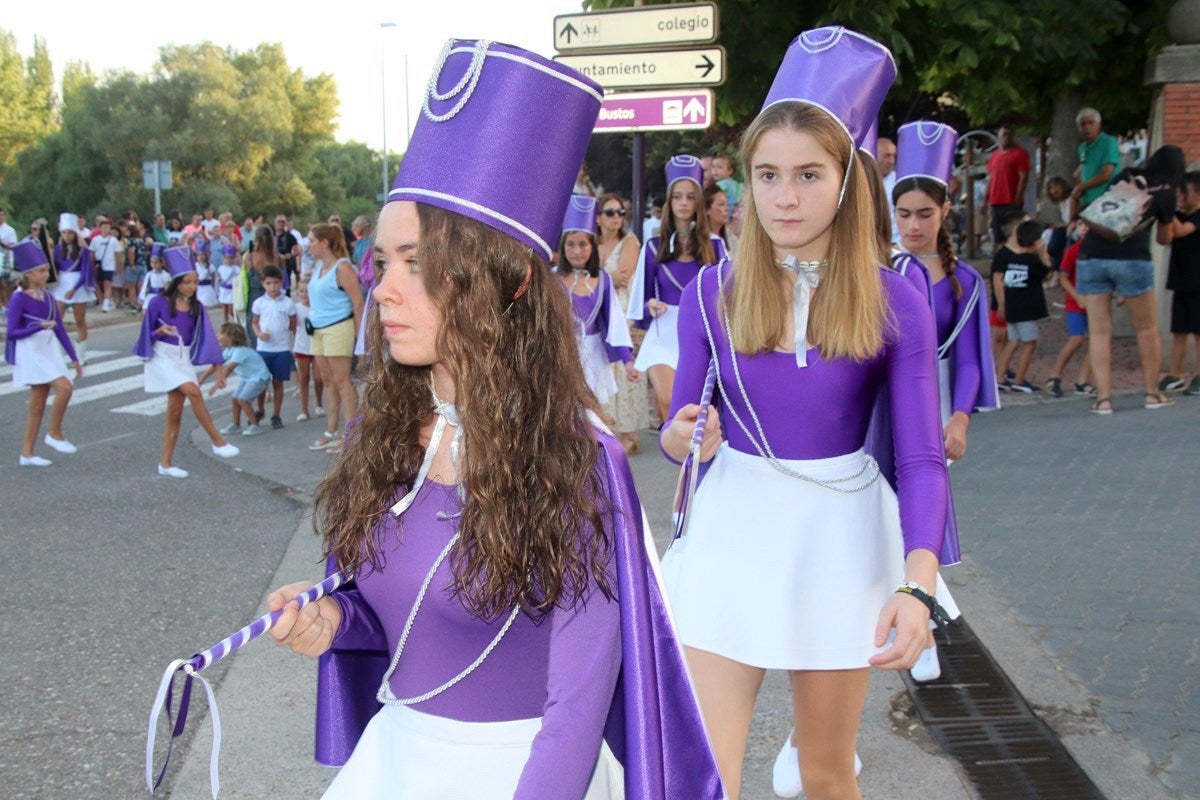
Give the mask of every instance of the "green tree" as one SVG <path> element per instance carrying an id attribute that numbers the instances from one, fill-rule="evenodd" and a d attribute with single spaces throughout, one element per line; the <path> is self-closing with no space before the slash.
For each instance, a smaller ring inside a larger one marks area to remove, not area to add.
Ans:
<path id="1" fill-rule="evenodd" d="M 34 55 L 27 60 L 23 60 L 17 49 L 15 38 L 8 32 L 0 31 L 0 175 L 8 168 L 19 151 L 38 142 L 51 133 L 54 107 L 53 74 L 45 43 L 41 37 L 34 37 Z"/>

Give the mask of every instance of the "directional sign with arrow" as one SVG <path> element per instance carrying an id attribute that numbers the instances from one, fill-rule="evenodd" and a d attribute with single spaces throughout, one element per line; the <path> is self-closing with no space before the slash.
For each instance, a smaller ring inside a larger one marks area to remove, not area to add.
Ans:
<path id="1" fill-rule="evenodd" d="M 554 48 L 560 52 L 590 50 L 607 50 L 631 48 L 698 45 L 713 43 L 718 39 L 718 8 L 714 2 L 660 5 L 617 9 L 556 16 L 554 20 Z"/>
<path id="2" fill-rule="evenodd" d="M 599 53 L 582 55 L 556 55 L 555 60 L 579 71 L 611 90 L 647 89 L 686 86 L 708 87 L 723 84 L 725 77 L 725 48 L 715 47 L 629 53 Z"/>
<path id="3" fill-rule="evenodd" d="M 610 133 L 632 131 L 706 129 L 713 123 L 715 116 L 714 92 L 710 89 L 673 90 L 611 94 L 604 98 L 595 128 L 595 133 Z"/>

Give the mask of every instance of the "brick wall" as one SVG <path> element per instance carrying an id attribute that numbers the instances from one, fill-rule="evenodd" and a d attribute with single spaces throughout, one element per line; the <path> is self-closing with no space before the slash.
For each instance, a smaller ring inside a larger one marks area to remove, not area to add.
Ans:
<path id="1" fill-rule="evenodd" d="M 1190 165 L 1200 160 L 1200 83 L 1182 83 L 1163 86 L 1163 101 L 1162 142 L 1178 146 L 1184 150 L 1186 163 Z"/>

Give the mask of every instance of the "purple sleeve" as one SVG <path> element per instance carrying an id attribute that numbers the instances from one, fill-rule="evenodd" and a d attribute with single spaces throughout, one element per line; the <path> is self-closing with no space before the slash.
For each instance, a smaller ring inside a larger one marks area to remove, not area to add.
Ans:
<path id="1" fill-rule="evenodd" d="M 896 324 L 886 343 L 887 380 L 892 420 L 903 421 L 893 426 L 898 500 L 906 555 L 914 549 L 923 548 L 940 555 L 945 532 L 948 484 L 940 418 L 935 334 L 930 310 L 915 288 L 900 276 L 884 270 L 885 285 Z"/>
<path id="2" fill-rule="evenodd" d="M 332 597 L 337 602 L 341 612 L 341 622 L 330 647 L 345 650 L 389 650 L 382 627 L 376 615 L 357 588 L 346 588 L 334 593 Z"/>
<path id="3" fill-rule="evenodd" d="M 714 234 L 712 236 L 712 240 L 715 256 L 715 263 L 719 263 L 728 257 L 727 247 L 725 241 L 720 237 Z"/>
<path id="4" fill-rule="evenodd" d="M 665 422 L 669 422 L 683 406 L 699 402 L 703 391 L 709 364 L 712 357 L 710 346 L 704 326 L 697 295 L 697 282 L 711 281 L 715 276 L 714 270 L 720 266 L 701 271 L 694 280 L 685 286 L 680 299 L 678 322 L 679 357 L 672 389 L 671 403 L 668 418 Z M 670 462 L 680 464 L 672 458 L 662 448 L 660 439 L 660 450 Z M 714 394 L 714 405 L 718 402 Z"/>
<path id="5" fill-rule="evenodd" d="M 659 265 L 657 254 L 657 239 L 653 239 L 646 242 L 643 248 L 644 256 L 643 286 L 642 303 L 642 318 L 634 321 L 634 326 L 642 330 L 648 330 L 655 319 L 644 306 L 656 296 L 655 290 Z"/>
<path id="6" fill-rule="evenodd" d="M 620 607 L 616 600 L 608 600 L 594 584 L 590 591 L 570 610 L 556 609 L 553 613 L 547 681 L 547 699 L 543 709 L 542 725 L 534 740 L 513 800 L 536 800 L 583 797 L 595 767 L 621 664 L 621 630 Z M 609 584 L 615 588 L 616 579 L 610 566 Z"/>
<path id="7" fill-rule="evenodd" d="M 980 296 L 968 311 L 971 318 L 966 320 L 951 349 L 953 377 L 952 398 L 952 411 L 971 415 L 977 403 L 983 378 L 980 360 L 980 326 L 974 316 L 982 313 L 984 293 L 975 275 L 966 280 L 962 280 L 963 295 L 959 302 L 960 310 L 968 301 L 978 286 Z"/>
<path id="8" fill-rule="evenodd" d="M 66 329 L 61 315 L 54 313 L 55 323 L 54 333 L 60 344 L 67 354 L 71 363 L 77 363 L 78 357 Z M 56 301 L 47 294 L 53 308 Z"/>
<path id="9" fill-rule="evenodd" d="M 25 323 L 25 307 L 29 300 L 29 296 L 23 292 L 14 292 L 10 299 L 7 314 L 6 334 L 8 339 L 14 341 L 28 337 L 43 329 L 37 322 Z"/>

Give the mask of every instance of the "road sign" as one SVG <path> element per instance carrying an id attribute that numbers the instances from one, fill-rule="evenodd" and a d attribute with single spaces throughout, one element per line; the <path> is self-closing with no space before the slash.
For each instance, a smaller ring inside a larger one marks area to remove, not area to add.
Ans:
<path id="1" fill-rule="evenodd" d="M 588 13 L 559 15 L 554 18 L 554 46 L 560 53 L 586 50 L 649 47 L 668 45 L 695 45 L 715 42 L 718 37 L 718 10 L 714 3 L 649 6 Z"/>
<path id="2" fill-rule="evenodd" d="M 173 186 L 172 175 L 172 165 L 170 161 L 148 161 L 143 161 L 143 188 L 150 189 L 170 190 Z"/>
<path id="3" fill-rule="evenodd" d="M 721 47 L 627 53 L 606 53 L 579 55 L 556 55 L 555 60 L 584 74 L 601 84 L 605 89 L 618 90 L 665 88 L 682 86 L 695 87 L 717 86 L 725 81 L 725 50 Z"/>
<path id="4" fill-rule="evenodd" d="M 707 129 L 715 119 L 715 105 L 714 92 L 710 89 L 657 91 L 606 95 L 595 128 L 595 133 L 608 133 L 655 130 L 684 130 Z"/>

